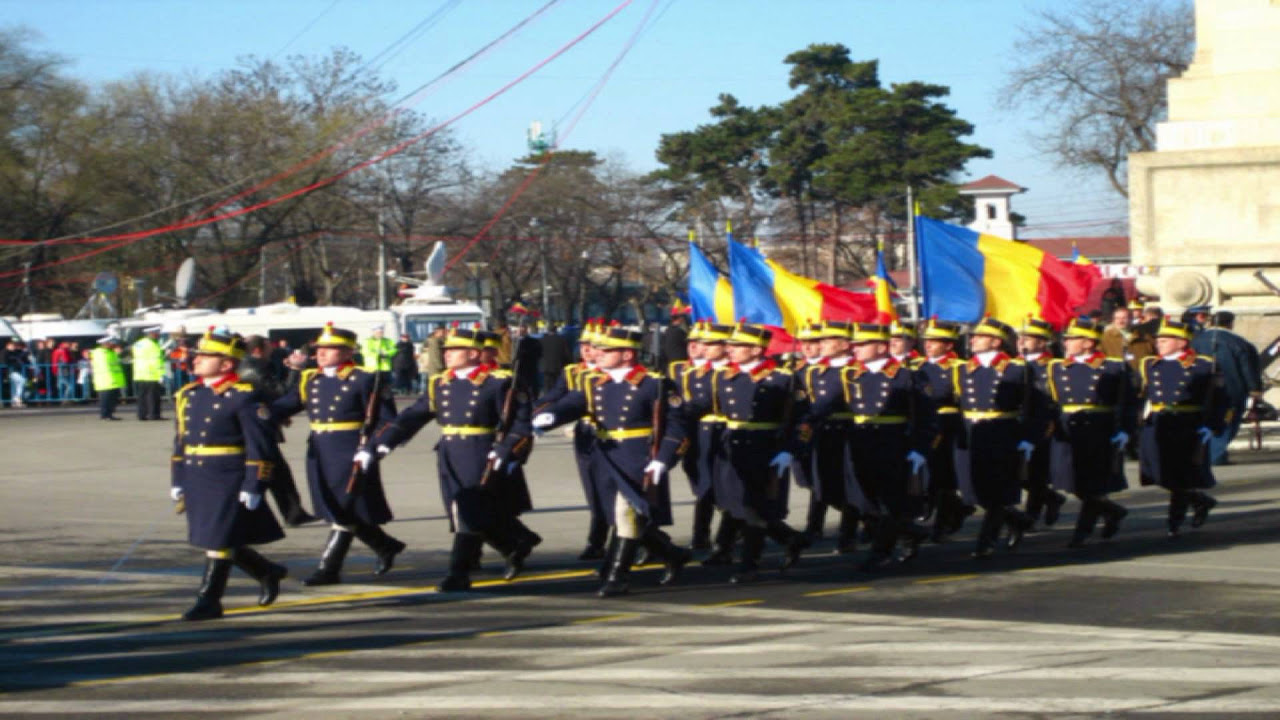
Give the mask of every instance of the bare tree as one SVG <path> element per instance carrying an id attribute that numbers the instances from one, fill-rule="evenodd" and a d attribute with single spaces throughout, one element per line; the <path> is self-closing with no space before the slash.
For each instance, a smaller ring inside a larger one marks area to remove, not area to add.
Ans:
<path id="1" fill-rule="evenodd" d="M 1057 119 L 1047 131 L 1035 137 L 1042 149 L 1056 156 L 1065 167 L 1102 170 L 1116 191 L 1127 197 L 1127 154 L 1155 150 L 1155 127 L 1167 112 L 1166 80 L 1186 70 L 1193 54 L 1194 24 L 1192 3 L 1184 0 L 1083 0 L 1040 12 L 1032 27 L 1025 28 L 1014 50 L 1019 61 L 1001 91 L 1002 104 L 1010 108 L 1032 106 L 1045 117 Z"/>

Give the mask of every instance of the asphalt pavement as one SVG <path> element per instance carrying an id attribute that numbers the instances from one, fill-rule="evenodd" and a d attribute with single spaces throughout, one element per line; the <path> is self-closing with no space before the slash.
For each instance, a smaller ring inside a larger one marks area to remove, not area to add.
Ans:
<path id="1" fill-rule="evenodd" d="M 1164 532 L 1165 493 L 1138 487 L 1115 497 L 1132 511 L 1117 538 L 1068 551 L 1074 500 L 1056 527 L 1029 536 L 1021 547 L 981 562 L 970 558 L 976 522 L 942 545 L 925 545 L 916 561 L 872 575 L 854 571 L 863 554 L 834 555 L 829 534 L 784 576 L 775 569 L 781 555 L 771 547 L 761 582 L 741 587 L 728 584 L 729 569 L 690 566 L 678 586 L 659 588 L 657 566 L 638 570 L 627 598 L 598 600 L 591 564 L 578 562 L 587 520 L 567 439 L 557 433 L 539 440 L 529 471 L 537 510 L 524 518 L 545 539 L 516 583 L 500 580 L 501 560 L 489 553 L 472 593 L 442 596 L 432 589 L 444 572 L 450 542 L 434 472 L 432 428 L 386 461 L 387 489 L 398 519 L 387 528 L 410 545 L 389 576 L 374 578 L 367 549 L 353 549 L 342 586 L 310 589 L 295 581 L 312 569 L 327 529 L 307 526 L 262 550 L 292 571 L 277 606 L 257 609 L 255 583 L 237 572 L 230 580 L 224 620 L 187 624 L 176 619 L 193 598 L 204 559 L 185 543 L 185 521 L 174 513 L 168 495 L 169 423 L 103 422 L 81 412 L 1 413 L 4 502 L 0 504 L 0 715 L 54 717 L 388 717 L 913 717 L 1280 716 L 1280 482 L 1280 453 L 1235 451 L 1235 464 L 1219 469 L 1218 504 L 1207 525 L 1172 541 Z M 675 473 L 676 541 L 687 542 L 692 507 L 687 482 Z M 301 476 L 306 422 L 289 428 L 286 455 Z M 793 491 L 793 521 L 801 524 L 808 493 Z"/>

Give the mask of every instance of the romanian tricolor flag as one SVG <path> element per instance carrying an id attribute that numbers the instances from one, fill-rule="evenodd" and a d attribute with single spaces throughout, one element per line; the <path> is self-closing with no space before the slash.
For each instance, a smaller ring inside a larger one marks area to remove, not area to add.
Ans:
<path id="1" fill-rule="evenodd" d="M 515 301 L 508 311 L 511 314 L 538 317 L 541 315 L 536 311 L 531 309 L 519 301 Z"/>
<path id="2" fill-rule="evenodd" d="M 722 324 L 731 324 L 735 321 L 734 308 L 734 297 L 728 278 L 719 272 L 697 245 L 691 241 L 689 245 L 690 266 L 688 284 L 688 294 L 694 320 L 709 320 Z"/>
<path id="3" fill-rule="evenodd" d="M 953 322 L 974 323 L 986 315 L 1016 326 L 1030 315 L 1041 317 L 1058 327 L 1063 327 L 1087 298 L 1096 269 L 1061 260 L 1030 245 L 985 234 L 925 217 L 916 217 L 916 228 L 925 316 Z"/>
<path id="4" fill-rule="evenodd" d="M 871 280 L 874 290 L 876 309 L 876 315 L 875 322 L 882 324 L 890 324 L 898 320 L 897 310 L 893 307 L 891 288 L 895 287 L 890 277 L 883 256 L 883 241 L 877 241 L 876 262 L 876 274 Z"/>
<path id="5" fill-rule="evenodd" d="M 728 243 L 731 281 L 736 316 L 748 321 L 783 329 L 793 335 L 801 325 L 818 319 L 863 322 L 871 322 L 876 315 L 875 301 L 872 296 L 850 292 L 790 272 L 774 261 L 766 259 L 759 251 L 730 239 Z"/>

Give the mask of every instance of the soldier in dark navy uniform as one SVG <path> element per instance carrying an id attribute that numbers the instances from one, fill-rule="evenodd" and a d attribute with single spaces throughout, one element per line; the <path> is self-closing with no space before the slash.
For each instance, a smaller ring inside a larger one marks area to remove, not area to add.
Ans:
<path id="1" fill-rule="evenodd" d="M 915 370 L 922 364 L 923 358 L 917 349 L 918 333 L 914 323 L 895 319 L 890 325 L 889 355 L 900 364 Z"/>
<path id="2" fill-rule="evenodd" d="M 1033 522 L 1039 522 L 1043 513 L 1043 523 L 1047 528 L 1056 524 L 1066 498 L 1053 489 L 1050 477 L 1049 445 L 1051 440 L 1046 436 L 1035 441 L 1035 448 L 1026 472 L 1024 489 L 1026 493 L 1025 512 Z M 1055 333 L 1053 325 L 1038 317 L 1028 316 L 1019 331 L 1017 343 L 1020 355 L 1032 372 L 1037 393 L 1044 387 L 1049 365 L 1054 358 L 1051 346 Z"/>
<path id="3" fill-rule="evenodd" d="M 585 497 L 590 519 L 586 546 L 579 556 L 580 560 L 595 560 L 604 558 L 609 529 L 606 508 L 591 477 L 591 456 L 595 442 L 595 435 L 589 418 L 583 418 L 573 426 L 573 451 L 579 478 Z M 586 322 L 578 343 L 580 362 L 563 367 L 553 386 L 535 401 L 532 415 L 541 414 L 566 394 L 580 389 L 584 377 L 596 369 L 595 361 L 597 351 L 594 345 L 597 335 L 602 329 L 598 321 L 593 319 Z"/>
<path id="4" fill-rule="evenodd" d="M 711 549 L 710 527 L 715 508 L 708 493 L 699 491 L 701 454 L 699 433 L 691 432 L 687 436 L 688 448 L 681 460 L 681 465 L 695 499 L 690 549 L 694 551 L 702 551 Z M 700 339 L 705 323 L 695 321 L 685 336 L 685 358 L 671 361 L 666 368 L 666 377 L 678 387 L 686 402 L 691 389 L 685 381 L 691 370 L 695 373 L 691 378 L 697 385 L 698 369 L 705 367 L 704 356 L 704 345 Z"/>
<path id="5" fill-rule="evenodd" d="M 317 368 L 303 370 L 295 387 L 270 405 L 278 421 L 306 410 L 310 423 L 306 462 L 310 493 L 315 514 L 331 523 L 331 532 L 316 571 L 302 582 L 307 585 L 327 585 L 341 582 L 340 573 L 354 536 L 376 553 L 375 575 L 383 575 L 391 569 L 396 555 L 405 549 L 405 544 L 387 534 L 381 527 L 393 518 L 385 496 L 377 463 L 367 456 L 356 460 L 365 427 L 378 428 L 396 416 L 390 387 L 375 383 L 376 375 L 359 369 L 353 360 L 357 345 L 355 333 L 327 325 L 315 343 Z M 356 483 L 348 489 L 357 466 L 360 472 Z"/>
<path id="6" fill-rule="evenodd" d="M 938 321 L 935 317 L 926 323 L 921 334 L 925 353 L 918 370 L 928 385 L 930 397 L 936 411 L 938 432 L 932 452 L 928 453 L 929 483 L 929 505 L 933 510 L 934 521 L 930 539 L 940 543 L 945 537 L 958 531 L 966 518 L 974 513 L 974 507 L 962 500 L 958 491 L 954 451 L 956 439 L 965 431 L 954 383 L 955 366 L 964 362 L 953 350 L 960 334 L 957 325 Z"/>
<path id="7" fill-rule="evenodd" d="M 935 415 L 927 390 L 927 380 L 889 354 L 890 327 L 877 324 L 857 324 L 853 331 L 854 361 L 840 370 L 840 392 L 843 403 L 821 395 L 812 408 L 814 418 L 829 414 L 832 408 L 843 407 L 850 417 L 847 439 L 852 468 L 848 492 L 863 499 L 864 511 L 876 517 L 870 554 L 862 565 L 862 570 L 877 570 L 891 562 L 899 536 L 908 540 L 907 558 L 913 557 L 920 542 L 928 536 L 928 530 L 912 522 L 923 511 L 926 494 L 924 475 L 928 453 L 937 433 Z"/>
<path id="8" fill-rule="evenodd" d="M 1198 354 L 1189 347 L 1192 334 L 1187 324 L 1165 318 L 1156 334 L 1157 355 L 1142 358 L 1140 368 L 1142 397 L 1145 402 L 1139 447 L 1142 485 L 1157 484 L 1169 491 L 1168 528 L 1170 537 L 1178 537 L 1189 508 L 1194 509 L 1191 527 L 1202 526 L 1217 501 L 1203 491 L 1216 485 L 1205 447 L 1215 432 L 1221 432 L 1229 420 L 1229 413 L 1222 390 L 1223 380 L 1212 358 Z"/>
<path id="9" fill-rule="evenodd" d="M 1108 494 L 1124 490 L 1127 486 L 1123 471 L 1124 450 L 1136 424 L 1136 399 L 1129 366 L 1123 358 L 1107 358 L 1098 349 L 1103 330 L 1092 319 L 1073 319 L 1064 331 L 1065 357 L 1051 362 L 1046 375 L 1046 385 L 1055 418 L 1051 451 L 1051 473 L 1055 487 L 1074 494 L 1082 503 L 1069 547 L 1081 547 L 1091 535 L 1099 518 L 1104 520 L 1103 539 L 1116 535 L 1127 510 L 1108 498 Z"/>
<path id="10" fill-rule="evenodd" d="M 810 447 L 803 447 L 796 455 L 792 470 L 792 477 L 796 485 L 810 491 L 804 532 L 812 543 L 823 540 L 827 510 L 827 506 L 813 490 L 813 482 L 812 455 Z M 794 360 L 789 369 L 797 376 L 798 385 L 803 388 L 812 400 L 808 379 L 809 370 L 822 359 L 821 341 L 818 336 L 823 324 L 810 321 L 802 325 L 797 331 L 795 336 L 800 354 Z"/>
<path id="11" fill-rule="evenodd" d="M 755 581 L 766 537 L 771 538 L 785 549 L 784 571 L 795 564 L 810 540 L 786 524 L 791 467 L 801 445 L 809 442 L 811 433 L 797 430 L 807 413 L 808 397 L 794 375 L 764 357 L 771 338 L 771 331 L 761 326 L 738 323 L 728 342 L 730 364 L 713 374 L 710 403 L 691 410 L 701 417 L 709 413 L 724 417 L 724 430 L 712 471 L 716 503 L 740 523 L 743 541 L 741 561 L 730 581 L 737 583 Z"/>
<path id="12" fill-rule="evenodd" d="M 807 459 L 801 478 L 810 485 L 813 500 L 840 513 L 841 519 L 835 549 L 838 554 L 852 553 L 856 549 L 858 526 L 864 512 L 868 518 L 874 514 L 865 497 L 859 491 L 848 492 L 851 471 L 848 440 L 852 424 L 852 415 L 844 401 L 841 373 L 852 360 L 851 347 L 853 324 L 841 321 L 829 321 L 821 324 L 813 331 L 819 344 L 820 360 L 806 367 L 800 379 L 811 403 L 826 408 L 820 421 L 812 423 L 813 439 L 801 456 Z"/>
<path id="13" fill-rule="evenodd" d="M 965 502 L 983 507 L 984 517 L 973 556 L 981 558 L 991 555 L 1004 525 L 1009 527 L 1008 547 L 1015 548 L 1032 524 L 1030 519 L 1016 507 L 1021 498 L 1018 470 L 1019 463 L 1029 462 L 1035 447 L 1034 442 L 1044 434 L 1046 408 L 1035 404 L 1040 396 L 1035 390 L 1031 373 L 1024 362 L 1005 353 L 1001 348 L 1004 343 L 1012 341 L 1013 329 L 1004 323 L 989 317 L 979 322 L 970 333 L 971 359 L 955 366 L 953 378 L 964 422 L 964 430 L 957 440 L 956 457 L 957 477 Z"/>
<path id="14" fill-rule="evenodd" d="M 285 535 L 268 506 L 262 502 L 262 493 L 271 473 L 271 459 L 278 456 L 265 407 L 251 385 L 240 382 L 235 370 L 244 355 L 243 338 L 230 332 L 209 330 L 198 343 L 191 368 L 198 379 L 175 393 L 176 434 L 171 464 L 171 498 L 185 507 L 190 544 L 206 550 L 206 567 L 196 603 L 182 615 L 185 620 L 206 620 L 223 616 L 221 601 L 232 563 L 261 583 L 259 605 L 271 605 L 278 595 L 280 581 L 288 574 L 285 567 L 271 562 L 248 546 L 281 540 Z"/>
<path id="15" fill-rule="evenodd" d="M 695 498 L 695 541 L 693 549 L 698 549 L 697 532 L 709 533 L 712 518 L 716 508 L 713 482 L 714 466 L 721 448 L 724 425 L 724 416 L 709 413 L 700 417 L 685 415 L 691 424 L 688 429 L 689 446 L 682 460 L 682 465 L 690 478 L 692 491 Z M 688 368 L 676 382 L 686 407 L 710 407 L 711 380 L 715 371 L 729 363 L 725 344 L 732 334 L 733 326 L 706 322 L 696 328 L 700 343 L 701 359 L 697 364 Z M 714 539 L 714 551 L 703 560 L 702 565 L 723 565 L 732 563 L 732 551 L 738 535 L 738 522 L 730 515 L 721 511 L 721 520 Z"/>
<path id="16" fill-rule="evenodd" d="M 684 401 L 673 383 L 635 363 L 642 344 L 643 333 L 621 327 L 607 327 L 596 335 L 598 371 L 586 374 L 579 388 L 567 393 L 532 419 L 534 427 L 543 430 L 588 416 L 595 430 L 596 444 L 591 456 L 591 476 L 603 501 L 614 533 L 608 552 L 609 571 L 599 594 L 603 598 L 628 592 L 630 571 L 641 543 L 651 555 L 662 559 L 667 569 L 659 583 L 665 585 L 675 582 L 693 554 L 676 546 L 660 528 L 673 523 L 667 473 L 684 451 L 686 429 L 682 414 Z"/>
<path id="17" fill-rule="evenodd" d="M 438 473 L 443 502 L 450 515 L 454 538 L 448 574 L 438 589 L 450 593 L 470 589 L 470 572 L 479 545 L 486 541 L 507 559 L 506 580 L 515 579 L 534 546 L 542 540 L 532 533 L 519 531 L 512 519 L 530 506 L 528 492 L 521 475 L 515 483 L 515 465 L 523 446 L 530 444 L 529 399 L 526 390 L 514 387 L 512 373 L 481 364 L 482 330 L 455 329 L 447 334 L 443 345 L 446 371 L 429 378 L 423 397 L 380 429 L 369 445 L 381 456 L 407 442 L 432 419 L 439 424 L 442 437 L 437 445 Z"/>

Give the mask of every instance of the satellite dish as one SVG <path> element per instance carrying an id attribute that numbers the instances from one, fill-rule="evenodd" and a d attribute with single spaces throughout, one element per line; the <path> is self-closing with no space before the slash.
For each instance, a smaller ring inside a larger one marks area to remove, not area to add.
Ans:
<path id="1" fill-rule="evenodd" d="M 115 293 L 119 287 L 119 281 L 115 273 L 108 271 L 102 271 L 95 276 L 93 283 L 93 288 L 98 294 L 109 295 Z"/>
<path id="2" fill-rule="evenodd" d="M 445 244 L 441 241 L 437 241 L 432 251 L 425 264 L 425 268 L 427 275 L 427 283 L 434 285 L 443 285 L 446 260 Z"/>
<path id="3" fill-rule="evenodd" d="M 195 263 L 194 258 L 188 257 L 181 265 L 178 271 L 175 282 L 175 296 L 180 306 L 185 306 L 194 286 L 195 280 Z"/>

